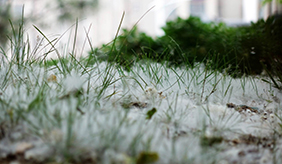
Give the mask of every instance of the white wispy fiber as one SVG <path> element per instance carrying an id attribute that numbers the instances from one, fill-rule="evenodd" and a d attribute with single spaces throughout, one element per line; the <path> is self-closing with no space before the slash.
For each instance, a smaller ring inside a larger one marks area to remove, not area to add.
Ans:
<path id="1" fill-rule="evenodd" d="M 67 151 L 74 159 L 79 159 L 86 154 L 102 163 L 114 161 L 122 162 L 135 159 L 141 151 L 156 152 L 159 156 L 158 163 L 209 163 L 227 160 L 225 157 L 240 150 L 237 149 L 231 152 L 223 151 L 227 149 L 233 150 L 228 143 L 242 135 L 269 136 L 274 133 L 273 129 L 279 130 L 279 120 L 277 116 L 281 118 L 281 91 L 262 81 L 260 77 L 245 77 L 234 79 L 230 76 L 215 72 L 206 71 L 202 65 L 191 69 L 181 68 L 173 69 L 157 63 L 147 63 L 134 66 L 130 72 L 121 71 L 118 67 L 111 67 L 103 62 L 95 65 L 85 73 L 85 68 L 76 68 L 65 74 L 56 69 L 50 70 L 38 67 L 28 67 L 18 72 L 16 67 L 10 69 L 16 73 L 10 73 L 4 81 L 8 71 L 8 66 L 2 66 L 0 70 L 1 88 L 0 93 L 1 121 L 13 120 L 26 125 L 29 133 L 43 140 L 45 144 L 56 147 L 56 151 L 51 153 L 59 160 L 64 158 L 63 154 Z M 220 149 L 202 146 L 204 137 L 210 138 L 217 137 L 222 137 L 226 140 L 219 144 Z M 249 109 L 240 112 L 235 108 L 226 107 L 228 102 L 237 105 L 244 105 L 260 110 L 256 112 Z M 56 81 L 48 82 L 47 77 L 52 74 L 56 76 Z M 154 109 L 155 113 L 148 119 L 148 113 Z M 205 77 L 206 72 L 212 76 Z M 32 154 L 28 154 L 29 158 L 32 158 Z"/>

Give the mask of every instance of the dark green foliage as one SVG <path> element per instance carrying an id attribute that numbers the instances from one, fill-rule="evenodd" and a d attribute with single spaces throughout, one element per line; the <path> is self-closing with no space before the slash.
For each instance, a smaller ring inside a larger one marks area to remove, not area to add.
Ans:
<path id="1" fill-rule="evenodd" d="M 147 112 L 146 115 L 146 119 L 151 119 L 153 115 L 157 112 L 157 109 L 155 108 L 153 108 Z"/>
<path id="2" fill-rule="evenodd" d="M 251 26 L 234 27 L 230 27 L 223 23 L 215 23 L 213 22 L 205 23 L 196 17 L 190 17 L 186 20 L 179 18 L 174 21 L 168 22 L 163 28 L 165 35 L 161 37 L 154 39 L 143 33 L 138 32 L 136 28 L 130 31 L 124 30 L 122 35 L 115 40 L 115 47 L 113 44 L 105 45 L 101 48 L 91 52 L 91 55 L 97 56 L 99 60 L 107 60 L 111 62 L 117 62 L 125 68 L 130 69 L 134 62 L 139 60 L 148 59 L 160 62 L 166 61 L 169 65 L 178 66 L 184 65 L 187 66 L 193 66 L 195 62 L 201 62 L 208 65 L 209 69 L 218 70 L 220 71 L 228 67 L 228 72 L 234 76 L 245 74 L 260 74 L 265 67 L 271 72 L 275 72 L 272 70 L 278 70 L 273 66 L 281 65 L 282 57 L 282 50 L 280 47 L 282 43 L 282 16 L 272 16 L 265 21 L 261 19 L 255 23 L 251 23 Z"/>
<path id="3" fill-rule="evenodd" d="M 157 162 L 159 159 L 159 155 L 155 152 L 140 152 L 140 153 L 137 158 L 136 163 L 137 164 L 145 164 Z"/>
<path id="4" fill-rule="evenodd" d="M 20 16 L 14 15 L 12 14 L 12 10 L 10 2 L 1 2 L 0 0 L 0 48 L 5 48 L 8 41 L 9 42 L 13 44 L 11 45 L 20 46 L 17 44 L 22 44 L 22 37 L 24 29 L 23 28 L 25 20 L 24 17 L 23 12 L 24 14 L 24 5 L 22 8 L 22 15 Z M 14 50 L 18 52 L 18 51 L 20 50 Z"/>
<path id="5" fill-rule="evenodd" d="M 211 69 L 222 69 L 231 66 L 228 72 L 232 72 L 236 71 L 240 73 L 253 74 L 260 74 L 264 67 L 262 63 L 266 65 L 269 70 L 277 70 L 270 65 L 273 65 L 272 59 L 280 60 L 280 62 L 275 64 L 281 64 L 281 59 L 282 49 L 278 47 L 282 45 L 282 33 L 280 29 L 282 29 L 282 16 L 272 16 L 265 21 L 262 19 L 255 23 L 252 22 L 250 26 L 240 27 L 229 27 L 222 23 L 203 23 L 199 18 L 191 17 L 185 20 L 178 18 L 176 21 L 170 22 L 163 28 L 165 32 L 165 37 L 169 36 L 175 40 L 184 53 L 186 57 L 190 58 L 190 61 L 202 62 L 206 63 L 206 60 L 210 60 L 214 63 L 217 63 Z M 177 54 L 177 50 L 174 56 L 179 59 L 182 58 L 182 54 Z"/>
<path id="6" fill-rule="evenodd" d="M 103 45 L 101 49 L 96 49 L 90 53 L 93 55 L 96 55 L 98 58 L 98 60 L 106 60 L 110 62 L 116 62 L 118 63 L 125 68 L 128 69 L 132 66 L 134 62 L 140 60 L 148 58 L 150 58 L 158 61 L 160 57 L 157 55 L 159 55 L 158 50 L 161 45 L 150 37 L 145 34 L 146 33 L 141 33 L 137 31 L 137 28 L 134 29 L 130 31 L 124 29 L 123 31 L 123 35 L 120 36 L 116 38 L 114 48 L 112 44 L 104 45 Z"/>
<path id="7" fill-rule="evenodd" d="M 244 51 L 245 55 L 249 62 L 249 68 L 254 71 L 257 71 L 254 73 L 260 73 L 264 67 L 269 71 L 276 74 L 282 71 L 277 71 L 277 66 L 281 65 L 282 61 L 282 51 L 281 47 L 282 43 L 282 16 L 277 16 L 270 17 L 265 21 L 262 19 L 248 27 L 244 27 L 240 28 L 244 33 L 241 38 L 241 44 Z"/>
<path id="8" fill-rule="evenodd" d="M 189 17 L 188 19 L 184 20 L 180 18 L 172 22 L 168 22 L 164 28 L 165 35 L 160 39 L 170 38 L 174 40 L 178 45 L 178 49 L 181 49 L 181 51 L 174 51 L 174 59 L 179 59 L 180 61 L 193 62 L 202 62 L 206 63 L 207 60 L 212 60 L 213 63 L 218 63 L 214 66 L 217 68 L 223 67 L 227 67 L 227 62 L 235 59 L 235 55 L 238 49 L 238 40 L 237 33 L 235 28 L 228 27 L 223 23 L 216 24 L 212 22 L 210 23 L 203 23 L 199 18 L 195 17 Z"/>
<path id="9" fill-rule="evenodd" d="M 1 1 L 0 4 L 0 46 L 2 46 L 6 43 L 8 39 L 7 35 L 8 35 L 12 32 L 8 29 L 10 29 L 10 26 L 9 19 L 11 19 L 10 6 L 10 5 L 1 4 Z"/>

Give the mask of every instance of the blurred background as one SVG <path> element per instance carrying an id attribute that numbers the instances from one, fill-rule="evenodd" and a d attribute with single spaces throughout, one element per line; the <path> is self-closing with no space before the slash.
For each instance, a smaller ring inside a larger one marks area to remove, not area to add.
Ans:
<path id="1" fill-rule="evenodd" d="M 88 35 L 91 40 L 93 48 L 101 45 L 101 44 L 110 42 L 114 37 L 119 25 L 123 12 L 125 12 L 125 16 L 122 24 L 122 28 L 131 29 L 137 22 L 139 30 L 153 37 L 164 35 L 161 29 L 167 21 L 176 19 L 178 17 L 187 18 L 191 15 L 200 17 L 202 21 L 206 22 L 213 21 L 218 22 L 222 21 L 231 26 L 237 26 L 249 24 L 252 21 L 256 21 L 261 18 L 265 19 L 270 15 L 277 13 L 281 13 L 282 10 L 281 3 L 275 0 L 194 0 L 144 0 L 140 1 L 136 0 L 0 0 L 0 43 L 4 44 L 6 36 L 11 28 L 9 18 L 14 23 L 21 19 L 23 12 L 25 20 L 25 29 L 31 42 L 35 44 L 38 38 L 42 37 L 39 32 L 34 29 L 33 25 L 38 27 L 47 37 L 57 37 L 67 32 L 61 39 L 62 43 L 66 43 L 70 40 L 68 33 L 73 33 L 74 28 L 68 29 L 74 25 L 77 18 L 79 26 L 77 42 L 78 48 L 82 46 Z M 148 12 L 139 22 L 138 20 L 148 11 Z"/>

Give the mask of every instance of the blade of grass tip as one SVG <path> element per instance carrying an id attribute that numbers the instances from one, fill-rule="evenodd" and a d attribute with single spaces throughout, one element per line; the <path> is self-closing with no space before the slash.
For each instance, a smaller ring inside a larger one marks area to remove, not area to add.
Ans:
<path id="1" fill-rule="evenodd" d="M 147 64 L 148 66 L 149 71 L 150 69 L 151 74 L 150 75 L 152 79 L 156 79 L 157 77 L 156 73 L 154 69 L 151 64 Z"/>
<path id="2" fill-rule="evenodd" d="M 105 74 L 106 74 L 103 80 L 102 84 L 102 88 L 99 92 L 97 98 L 100 99 L 102 95 L 106 89 L 106 88 L 112 84 L 111 82 L 114 77 L 111 73 L 114 69 L 115 68 L 110 65 L 112 64 L 108 62 L 105 70 Z M 118 35 L 120 31 L 123 20 L 124 20 L 125 12 L 123 12 L 122 15 L 121 20 L 118 27 L 115 37 L 113 41 L 113 44 L 110 51 L 109 56 L 112 53 L 115 47 L 116 41 L 118 37 Z"/>
<path id="3" fill-rule="evenodd" d="M 160 72 L 161 68 L 162 67 L 158 67 L 156 64 L 155 67 L 155 71 L 153 71 L 155 76 L 156 81 L 156 85 L 160 83 L 161 86 L 162 85 L 163 87 L 163 84 L 159 82 L 161 82 L 162 75 L 161 74 L 158 78 L 158 73 Z"/>
<path id="4" fill-rule="evenodd" d="M 36 44 L 31 53 L 31 56 L 33 56 L 35 60 L 36 60 L 35 54 L 36 55 L 38 51 L 40 46 L 42 45 L 43 39 L 40 39 L 37 35 L 37 39 Z M 39 58 L 41 57 L 36 57 Z"/>
<path id="5" fill-rule="evenodd" d="M 72 27 L 76 24 L 74 24 L 70 26 L 60 37 L 56 38 L 51 41 L 53 43 L 54 41 L 54 44 L 53 45 L 55 46 L 67 32 L 71 29 L 72 29 Z M 45 53 L 44 53 L 43 57 L 44 56 L 43 60 L 45 60 L 45 59 L 49 53 L 50 53 L 57 50 L 57 49 L 52 50 L 53 48 L 53 47 L 52 45 L 50 49 L 50 50 Z M 44 49 L 48 46 L 49 42 L 48 43 L 48 44 L 43 47 L 39 52 L 41 52 L 42 50 L 46 50 Z M 43 36 L 45 39 L 47 38 Z M 34 24 L 33 26 L 35 26 Z"/>
<path id="6" fill-rule="evenodd" d="M 110 72 L 112 72 L 114 68 L 114 66 L 113 68 L 109 62 L 108 62 L 105 70 L 105 74 L 106 74 L 103 80 L 102 84 L 102 88 L 99 92 L 97 97 L 98 97 L 99 100 L 106 89 L 109 85 L 109 84 L 114 77 L 111 74 L 110 76 Z M 115 45 L 119 32 L 120 31 L 123 20 L 124 20 L 125 12 L 123 12 L 122 17 L 120 22 L 114 39 L 113 44 L 110 51 L 109 56 L 113 51 L 113 50 L 115 47 Z"/>
<path id="7" fill-rule="evenodd" d="M 123 20 L 124 20 L 125 12 L 125 10 L 122 15 L 122 18 L 121 19 L 116 33 L 115 36 L 112 47 L 111 46 L 110 55 L 115 47 L 116 41 L 121 28 Z"/>
<path id="8" fill-rule="evenodd" d="M 121 65 L 116 65 L 116 68 L 118 72 L 120 77 L 124 77 L 127 76 L 124 72 L 124 70 Z"/>
<path id="9" fill-rule="evenodd" d="M 179 79 L 178 79 L 167 88 L 161 91 L 162 92 L 164 92 L 171 88 L 176 84 L 179 83 Z M 179 85 L 179 87 L 180 87 L 180 86 Z"/>
<path id="10" fill-rule="evenodd" d="M 89 36 L 90 27 L 89 26 L 88 33 L 84 27 L 84 29 L 86 33 L 87 40 L 91 50 L 91 52 L 94 52 L 94 49 Z M 86 64 L 86 67 L 89 65 L 90 61 L 91 58 L 89 56 Z M 90 53 L 90 55 L 91 55 L 91 54 Z"/>
<path id="11" fill-rule="evenodd" d="M 0 47 L 1 53 L 4 57 L 4 59 L 5 57 L 8 62 L 8 57 L 5 51 L 2 47 Z M 2 60 L 2 61 L 4 65 L 4 60 Z"/>
<path id="12" fill-rule="evenodd" d="M 139 22 L 144 18 L 142 17 L 146 17 L 144 16 L 148 14 L 146 13 L 148 13 L 156 6 L 153 6 L 147 10 L 138 20 L 133 26 L 130 31 L 129 34 L 130 35 Z"/>
<path id="13" fill-rule="evenodd" d="M 206 83 L 212 82 L 210 81 L 214 78 L 209 79 L 210 76 L 215 74 L 215 72 L 210 72 L 212 73 L 207 74 L 204 79 L 199 82 L 199 84 L 203 83 L 206 79 Z M 206 72 L 206 71 L 205 70 L 205 72 Z M 207 80 L 208 79 L 210 80 Z"/>
<path id="14" fill-rule="evenodd" d="M 86 31 L 85 27 L 84 30 L 86 34 L 86 38 L 84 40 L 81 51 L 80 56 L 84 55 L 83 54 L 86 43 L 89 38 L 90 28 L 91 30 L 92 25 L 91 23 L 87 31 Z M 91 53 L 92 51 L 93 53 L 92 49 L 93 50 L 92 44 L 90 44 Z"/>
<path id="15" fill-rule="evenodd" d="M 60 36 L 54 44 L 55 46 L 65 34 L 73 28 L 73 26 L 76 26 L 76 23 L 73 24 Z"/>
<path id="16" fill-rule="evenodd" d="M 15 61 L 18 66 L 19 66 L 21 57 L 20 56 L 20 51 L 23 45 L 21 45 L 23 37 L 23 31 L 22 33 L 23 29 L 22 30 L 23 22 L 23 18 L 22 16 L 22 21 L 19 25 L 18 35 L 11 20 L 9 18 L 9 22 L 12 30 L 12 37 L 7 36 L 11 44 L 10 47 L 12 55 L 11 56 L 11 60 L 17 60 Z"/>
<path id="17" fill-rule="evenodd" d="M 28 40 L 27 39 L 27 42 L 22 44 L 21 47 L 20 51 L 21 50 L 20 52 L 21 56 L 21 63 L 24 64 L 24 62 L 27 62 L 25 64 L 29 61 L 28 58 L 28 56 L 27 56 L 29 52 L 28 48 L 29 50 L 28 42 L 27 44 Z M 25 59 L 25 55 L 27 57 L 25 61 Z"/>
<path id="18" fill-rule="evenodd" d="M 52 44 L 52 43 L 48 38 L 37 26 L 33 25 L 34 28 L 43 36 L 55 51 L 59 59 L 61 59 L 61 56 L 57 49 L 56 50 L 55 44 Z"/>
<path id="19" fill-rule="evenodd" d="M 171 69 L 175 74 L 178 78 L 177 83 L 179 80 L 184 84 L 185 84 L 184 80 L 182 79 L 182 75 L 183 76 L 185 72 L 183 71 L 180 76 L 174 69 Z M 180 84 L 179 85 L 180 87 Z"/>
<path id="20" fill-rule="evenodd" d="M 65 74 L 66 70 L 69 74 L 70 72 L 70 71 L 67 67 L 64 61 L 63 60 L 63 59 L 55 46 L 56 45 L 52 43 L 48 38 L 39 28 L 34 25 L 33 25 L 36 30 L 43 36 L 55 51 L 55 52 L 57 55 L 62 67 L 62 68 L 61 72 L 62 70 L 65 76 Z M 58 65 L 57 68 L 59 68 Z"/>
<path id="21" fill-rule="evenodd" d="M 130 36 L 134 30 L 137 26 L 137 25 L 145 16 L 146 14 L 147 16 L 147 12 L 148 13 L 156 6 L 153 6 L 147 10 L 137 21 L 133 26 L 130 31 L 129 30 L 128 36 Z M 126 39 L 124 39 L 122 46 L 125 45 Z M 116 41 L 116 37 L 113 44 L 114 45 Z M 118 56 L 117 54 L 117 56 L 116 59 Z M 123 21 L 123 18 L 122 19 Z"/>
<path id="22" fill-rule="evenodd" d="M 36 56 L 36 54 L 38 54 L 44 50 L 46 49 L 46 48 L 49 44 L 44 45 L 39 51 L 40 46 L 43 44 L 43 39 L 41 39 L 37 44 L 33 51 L 32 52 L 33 55 L 31 56 Z M 42 58 L 40 62 L 40 64 L 45 60 L 49 53 L 50 54 L 51 52 L 55 52 L 54 51 L 52 48 L 50 49 L 46 52 L 43 53 L 43 55 L 39 56 L 36 58 L 34 59 L 36 60 L 40 60 L 38 59 Z M 51 41 L 52 42 L 54 42 L 58 39 L 56 38 Z"/>
<path id="23" fill-rule="evenodd" d="M 208 73 L 207 69 L 205 69 L 205 73 L 203 81 L 202 93 L 201 94 L 201 103 L 203 99 L 204 89 L 205 91 L 205 85 L 207 77 L 207 71 Z"/>
<path id="24" fill-rule="evenodd" d="M 49 40 L 39 28 L 34 25 L 33 25 L 34 27 L 43 37 L 44 38 L 47 40 L 48 44 L 41 49 L 41 51 L 45 49 L 45 47 L 47 47 L 49 43 L 51 46 L 50 50 L 45 53 L 44 53 L 43 57 L 44 56 L 43 60 L 45 60 L 49 53 L 53 52 L 54 51 L 55 51 L 58 56 L 59 59 L 61 59 L 57 49 L 56 50 L 55 46 L 67 32 L 71 29 L 72 29 L 73 26 L 75 26 L 75 24 L 72 24 L 61 36 L 51 41 Z M 54 44 L 50 44 L 50 42 L 53 43 L 54 41 Z M 52 50 L 53 48 L 54 50 Z M 62 62 L 61 60 L 60 62 Z"/>
<path id="25" fill-rule="evenodd" d="M 45 60 L 49 53 L 56 51 L 52 48 L 51 48 L 41 56 L 44 56 L 43 60 Z M 56 38 L 50 41 L 53 43 L 53 41 L 55 46 L 57 40 L 58 40 L 60 39 Z M 44 49 L 49 45 L 49 43 L 45 45 L 40 52 Z"/>
<path id="26" fill-rule="evenodd" d="M 211 92 L 210 91 L 209 95 L 206 96 L 205 101 L 206 102 L 207 102 L 209 97 L 217 90 L 216 88 L 219 82 L 221 81 L 222 77 L 214 84 L 214 85 Z"/>
<path id="27" fill-rule="evenodd" d="M 170 40 L 177 46 L 177 50 L 180 51 L 177 53 L 180 53 L 183 60 L 185 60 L 184 55 L 182 54 L 184 54 L 180 46 L 173 38 L 169 36 Z"/>
<path id="28" fill-rule="evenodd" d="M 204 71 L 200 72 L 201 71 L 200 66 L 197 68 L 199 69 L 194 72 L 196 76 L 194 77 L 196 78 L 195 81 L 197 85 L 201 85 L 205 79 L 205 78 L 200 81 L 199 80 L 202 75 L 204 75 L 206 78 L 205 72 L 206 74 L 206 68 Z"/>
<path id="29" fill-rule="evenodd" d="M 15 29 L 11 20 L 9 18 L 9 22 L 12 30 L 12 37 L 7 36 L 10 41 L 10 46 L 12 47 L 10 47 L 12 55 L 11 53 L 11 60 L 12 62 L 15 58 L 17 63 L 18 60 L 17 59 L 16 52 L 14 52 L 16 48 L 12 48 L 18 46 L 15 44 L 17 43 L 13 41 L 13 37 L 14 39 L 18 38 L 16 36 Z"/>
<path id="30" fill-rule="evenodd" d="M 228 98 L 227 101 L 227 102 L 231 102 L 230 101 L 232 94 L 233 90 L 233 86 L 231 86 L 230 90 L 229 94 L 230 93 Z"/>
<path id="31" fill-rule="evenodd" d="M 227 87 L 226 91 L 224 93 L 224 98 L 226 96 L 229 89 L 230 89 L 231 85 L 232 78 L 231 78 Z M 224 91 L 224 86 L 222 84 L 222 91 Z"/>
<path id="32" fill-rule="evenodd" d="M 11 20 L 9 18 L 9 23 L 11 27 L 12 32 L 12 36 L 15 37 L 16 35 L 15 33 L 15 29 Z M 12 38 L 10 38 L 10 41 L 12 41 Z M 12 46 L 12 45 L 11 44 L 11 46 Z"/>
<path id="33" fill-rule="evenodd" d="M 177 90 L 175 101 L 175 105 L 174 108 L 176 112 L 177 110 L 177 106 L 178 102 L 179 92 Z"/>
<path id="34" fill-rule="evenodd" d="M 213 125 L 213 121 L 211 115 L 209 107 L 209 106 L 207 103 L 206 108 L 204 107 L 202 107 L 205 113 L 209 119 L 209 123 L 212 125 Z"/>
<path id="35" fill-rule="evenodd" d="M 143 79 L 139 73 L 135 73 L 132 71 L 135 75 L 136 75 L 142 80 L 146 87 L 147 85 L 148 87 L 148 85 L 144 79 Z M 137 81 L 136 78 L 135 80 Z"/>
<path id="36" fill-rule="evenodd" d="M 121 77 L 116 79 L 117 80 L 112 81 L 116 72 L 113 73 L 113 75 L 109 73 L 113 71 L 113 67 L 110 66 L 108 67 L 111 67 L 110 70 L 106 71 L 106 76 L 103 80 L 102 83 L 101 87 L 102 85 L 102 88 L 99 92 L 97 96 L 98 99 L 100 99 L 105 91 L 108 87 L 116 82 L 121 79 Z"/>
<path id="37" fill-rule="evenodd" d="M 192 83 L 194 80 L 195 78 L 196 80 L 196 75 L 195 71 L 191 69 L 190 74 L 191 72 L 190 78 L 191 76 L 191 81 L 189 78 L 189 83 L 188 83 L 187 87 L 188 93 L 190 91 L 190 87 Z M 189 75 L 189 71 L 187 74 Z"/>
<path id="38" fill-rule="evenodd" d="M 75 28 L 75 32 L 73 44 L 72 55 L 76 56 L 75 55 L 75 50 L 77 38 L 78 24 L 78 19 L 76 19 Z"/>
<path id="39" fill-rule="evenodd" d="M 246 78 L 245 73 L 241 79 L 240 78 L 241 87 L 243 91 L 243 96 L 245 93 L 245 88 L 246 82 Z"/>
<path id="40" fill-rule="evenodd" d="M 171 103 L 169 98 L 167 97 L 166 96 L 167 105 L 168 107 L 166 113 L 167 111 L 167 116 L 171 118 L 172 118 L 172 115 L 170 114 L 173 114 L 173 108 L 172 110 L 173 106 L 172 108 L 173 103 Z M 169 113 L 170 112 L 172 113 Z"/>
<path id="41" fill-rule="evenodd" d="M 146 74 L 147 72 L 150 78 L 152 77 L 151 68 L 150 70 L 150 65 L 148 63 L 146 66 L 146 72 L 147 70 Z"/>
<path id="42" fill-rule="evenodd" d="M 22 15 L 19 31 L 18 30 L 19 34 L 18 36 L 20 40 L 19 41 L 20 46 L 23 46 L 20 48 L 24 48 L 22 50 L 21 59 L 22 63 L 24 61 L 25 51 L 24 53 L 25 49 L 25 45 L 23 43 L 23 34 L 24 36 L 23 32 L 24 34 L 24 28 L 23 30 L 24 24 L 24 5 L 22 8 Z"/>
<path id="43" fill-rule="evenodd" d="M 149 10 L 148 9 L 145 13 L 145 14 L 142 15 L 139 19 L 133 26 L 131 30 L 129 32 L 129 36 L 131 34 L 134 29 L 144 16 L 156 6 L 151 7 Z M 104 45 L 107 46 L 114 42 L 116 40 L 113 40 L 111 41 Z M 102 49 L 101 47 L 100 49 Z"/>
<path id="44" fill-rule="evenodd" d="M 26 62 L 30 62 L 31 63 L 32 62 L 31 49 L 29 37 L 28 35 L 27 38 L 26 44 L 27 48 L 26 55 L 27 55 Z"/>
<path id="45" fill-rule="evenodd" d="M 255 78 L 253 77 L 251 77 L 250 80 L 254 90 L 255 90 L 256 94 L 259 98 L 261 97 L 258 92 L 258 88 L 256 82 L 255 83 Z"/>

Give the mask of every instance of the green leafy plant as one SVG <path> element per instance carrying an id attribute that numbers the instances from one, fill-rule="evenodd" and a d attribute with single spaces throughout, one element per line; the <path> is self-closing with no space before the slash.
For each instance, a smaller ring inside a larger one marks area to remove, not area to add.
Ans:
<path id="1" fill-rule="evenodd" d="M 117 62 L 128 70 L 137 61 L 145 59 L 153 60 L 158 62 L 162 62 L 166 61 L 170 66 L 180 66 L 184 65 L 193 67 L 195 62 L 205 63 L 211 63 L 207 68 L 214 70 L 222 71 L 227 69 L 229 74 L 236 76 L 255 74 L 260 74 L 266 67 L 271 73 L 278 70 L 272 66 L 275 61 L 277 66 L 281 61 L 281 55 L 282 53 L 280 48 L 282 35 L 279 29 L 281 28 L 281 16 L 274 16 L 270 17 L 265 21 L 262 19 L 248 26 L 236 27 L 229 27 L 225 24 L 212 22 L 206 23 L 202 22 L 199 18 L 190 16 L 187 20 L 179 18 L 173 21 L 168 22 L 163 29 L 166 35 L 154 39 L 144 33 L 140 32 L 135 28 L 132 30 L 123 30 L 123 34 L 117 37 L 115 41 L 115 48 L 112 50 L 112 44 L 105 45 L 100 49 L 96 49 L 92 51 L 90 56 L 96 56 L 101 60 L 107 60 L 111 62 Z"/>
<path id="2" fill-rule="evenodd" d="M 155 108 L 153 108 L 147 112 L 146 115 L 146 119 L 150 120 L 152 117 L 157 111 L 157 109 Z"/>

